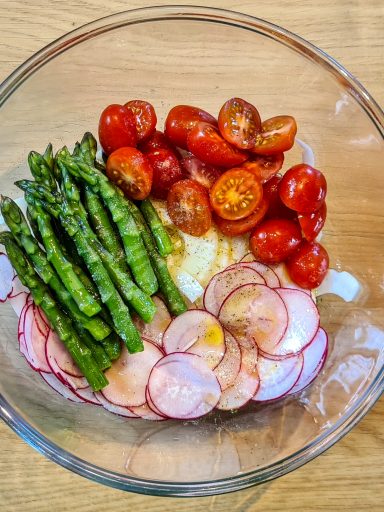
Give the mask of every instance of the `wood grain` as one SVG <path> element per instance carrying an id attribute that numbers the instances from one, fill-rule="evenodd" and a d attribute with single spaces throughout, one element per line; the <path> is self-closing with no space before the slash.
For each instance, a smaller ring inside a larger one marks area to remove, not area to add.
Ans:
<path id="1" fill-rule="evenodd" d="M 384 444 L 383 428 L 384 400 L 380 401 L 360 424 L 348 435 L 325 454 L 293 473 L 268 484 L 228 495 L 183 500 L 142 496 L 120 492 L 88 481 L 52 463 L 29 447 L 4 425 L 0 425 L 0 495 L 1 509 L 5 512 L 43 512 L 55 509 L 59 511 L 75 510 L 82 512 L 105 510 L 117 511 L 129 509 L 144 510 L 149 512 L 220 511 L 232 510 L 238 512 L 302 510 L 306 512 L 319 511 L 381 511 L 384 496 L 382 459 Z M 384 3 L 380 0 L 325 0 L 321 3 L 315 0 L 303 1 L 282 0 L 278 2 L 242 0 L 236 2 L 228 0 L 210 0 L 210 6 L 229 8 L 270 20 L 295 32 L 319 46 L 338 60 L 363 83 L 379 103 L 384 104 Z M 142 7 L 149 3 L 138 0 L 126 1 L 76 0 L 18 0 L 0 0 L 1 31 L 0 36 L 0 80 L 2 80 L 28 57 L 50 41 L 90 20 L 129 8 Z M 170 1 L 153 3 L 178 4 Z"/>

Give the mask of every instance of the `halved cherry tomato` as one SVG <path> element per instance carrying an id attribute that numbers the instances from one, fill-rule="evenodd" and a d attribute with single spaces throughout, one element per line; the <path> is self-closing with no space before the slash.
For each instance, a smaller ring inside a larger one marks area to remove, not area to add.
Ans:
<path id="1" fill-rule="evenodd" d="M 207 190 L 198 183 L 189 179 L 185 179 L 174 184 L 170 190 L 167 199 L 167 207 L 168 213 L 173 223 L 184 232 L 194 236 L 202 236 L 211 226 L 212 219 L 209 202 L 209 198 Z"/>
<path id="2" fill-rule="evenodd" d="M 212 166 L 201 161 L 197 158 L 192 155 L 183 158 L 180 163 L 184 170 L 184 174 L 189 178 L 199 183 L 209 190 L 221 175 L 222 171 Z"/>
<path id="3" fill-rule="evenodd" d="M 296 251 L 301 242 L 302 238 L 299 226 L 295 222 L 285 219 L 271 219 L 264 221 L 256 227 L 250 238 L 250 248 L 253 254 L 258 261 L 268 264 L 279 263 L 284 261 Z"/>
<path id="4" fill-rule="evenodd" d="M 261 155 L 251 155 L 250 159 L 242 164 L 241 167 L 246 169 L 255 174 L 262 183 L 264 183 L 271 179 L 282 167 L 284 160 L 284 153 L 278 153 L 274 155 L 265 156 Z"/>
<path id="5" fill-rule="evenodd" d="M 143 141 L 139 145 L 139 149 L 145 154 L 153 151 L 159 149 L 165 149 L 173 151 L 179 159 L 179 154 L 176 148 L 168 139 L 163 132 L 156 130 L 153 134 L 149 136 L 149 138 Z"/>
<path id="6" fill-rule="evenodd" d="M 304 238 L 308 241 L 314 241 L 318 234 L 319 234 L 325 223 L 327 212 L 326 202 L 324 202 L 320 208 L 315 212 L 307 214 L 298 214 L 298 218 L 302 231 Z"/>
<path id="7" fill-rule="evenodd" d="M 324 175 L 318 170 L 306 164 L 300 164 L 292 167 L 286 172 L 281 181 L 279 187 L 280 198 L 286 206 L 300 213 L 312 213 L 319 209 L 325 200 L 327 189 L 327 184 Z"/>
<path id="8" fill-rule="evenodd" d="M 189 133 L 187 138 L 188 148 L 195 156 L 204 162 L 217 167 L 221 167 L 230 168 L 239 165 L 248 159 L 248 154 L 236 148 L 229 143 L 222 137 L 214 126 L 208 123 L 201 122 L 197 124 Z"/>
<path id="9" fill-rule="evenodd" d="M 183 178 L 183 172 L 178 159 L 172 151 L 168 149 L 157 149 L 157 150 L 147 153 L 147 157 L 153 169 L 153 176 L 152 195 L 157 198 L 162 199 L 166 199 L 169 190 L 172 185 Z"/>
<path id="10" fill-rule="evenodd" d="M 262 202 L 258 208 L 244 219 L 236 220 L 232 221 L 230 220 L 223 219 L 215 214 L 213 216 L 214 221 L 219 229 L 224 235 L 229 236 L 238 236 L 251 231 L 253 229 L 262 221 L 267 211 L 268 207 L 268 202 L 263 198 Z"/>
<path id="11" fill-rule="evenodd" d="M 279 191 L 279 184 L 282 178 L 281 175 L 276 175 L 267 181 L 263 186 L 263 196 L 268 200 L 269 206 L 266 216 L 267 219 L 283 218 L 293 220 L 297 220 L 297 213 L 284 205 L 280 198 Z"/>
<path id="12" fill-rule="evenodd" d="M 262 132 L 257 136 L 255 145 L 252 152 L 262 155 L 269 155 L 287 151 L 292 148 L 297 130 L 296 120 L 290 116 L 277 116 L 267 120 L 262 123 Z"/>
<path id="13" fill-rule="evenodd" d="M 115 150 L 108 158 L 106 168 L 106 173 L 109 178 L 120 187 L 127 196 L 136 200 L 143 200 L 148 196 L 151 190 L 153 175 L 153 170 L 148 158 L 135 148 L 125 147 Z"/>
<path id="14" fill-rule="evenodd" d="M 156 125 L 157 121 L 157 117 L 153 106 L 149 102 L 142 100 L 131 100 L 124 105 L 133 112 L 135 118 L 137 133 L 137 137 L 138 143 L 146 139 L 154 132 Z"/>
<path id="15" fill-rule="evenodd" d="M 188 134 L 195 125 L 200 122 L 207 122 L 217 127 L 217 122 L 215 118 L 207 112 L 199 108 L 187 105 L 177 105 L 170 110 L 166 118 L 164 132 L 171 142 L 182 149 L 187 149 L 187 138 Z"/>
<path id="16" fill-rule="evenodd" d="M 260 116 L 256 108 L 251 104 L 240 98 L 232 98 L 223 105 L 219 113 L 218 120 L 218 124 L 221 135 L 230 143 L 241 149 L 252 149 L 256 143 L 256 137 L 261 131 L 261 121 Z"/>
<path id="17" fill-rule="evenodd" d="M 329 257 L 327 252 L 321 244 L 314 242 L 310 242 L 304 241 L 298 249 L 286 262 L 287 270 L 292 280 L 301 287 L 307 289 L 312 289 L 318 287 L 324 279 L 325 276 L 329 267 Z"/>
<path id="18" fill-rule="evenodd" d="M 106 107 L 103 111 L 100 117 L 98 131 L 100 143 L 105 153 L 109 155 L 114 151 L 122 147 L 135 147 L 137 143 L 137 136 L 135 116 L 128 108 L 122 105 L 113 104 Z"/>
<path id="19" fill-rule="evenodd" d="M 223 173 L 210 190 L 210 198 L 211 206 L 218 216 L 224 219 L 231 220 L 237 220 L 245 218 L 253 212 L 261 203 L 263 196 L 263 189 L 261 184 L 252 173 L 240 168 L 234 168 Z"/>

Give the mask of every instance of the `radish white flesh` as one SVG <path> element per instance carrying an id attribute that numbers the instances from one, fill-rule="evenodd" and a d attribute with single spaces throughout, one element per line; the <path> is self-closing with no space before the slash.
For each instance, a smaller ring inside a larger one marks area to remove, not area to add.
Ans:
<path id="1" fill-rule="evenodd" d="M 326 359 L 328 346 L 328 338 L 326 332 L 320 327 L 317 333 L 311 343 L 303 350 L 302 355 L 304 360 L 302 372 L 298 380 L 290 391 L 291 394 L 301 391 L 310 384 L 317 376 L 321 370 Z"/>
<path id="2" fill-rule="evenodd" d="M 148 390 L 148 386 L 147 385 L 146 392 L 146 402 L 148 406 L 155 414 L 159 416 L 163 416 L 165 418 L 167 417 L 163 415 L 162 414 L 156 407 L 153 402 L 151 398 Z"/>
<path id="3" fill-rule="evenodd" d="M 302 288 L 293 281 L 290 277 L 286 268 L 285 264 L 281 263 L 277 265 L 273 265 L 273 269 L 279 279 L 280 283 L 280 287 L 285 288 L 299 290 L 305 293 L 311 297 L 311 291 L 307 289 Z"/>
<path id="4" fill-rule="evenodd" d="M 197 355 L 188 353 L 173 353 L 166 356 L 155 365 L 151 373 L 148 384 L 148 389 L 152 402 L 161 414 L 176 419 L 191 419 L 200 417 L 211 411 L 218 403 L 221 392 L 220 386 L 216 377 L 203 358 Z"/>
<path id="5" fill-rule="evenodd" d="M 110 402 L 105 398 L 101 392 L 96 392 L 98 393 L 94 393 L 97 399 L 103 407 L 103 408 L 112 413 L 116 414 L 120 416 L 131 418 L 138 418 L 138 416 L 131 411 L 128 407 L 122 407 L 114 404 Z"/>
<path id="6" fill-rule="evenodd" d="M 225 328 L 227 328 L 235 337 L 240 344 L 244 341 L 249 339 L 253 340 L 260 346 L 266 343 L 277 344 L 284 334 L 287 328 L 288 322 L 288 316 L 287 309 L 284 302 L 278 293 L 265 285 L 255 284 L 248 284 L 240 287 L 229 295 L 223 303 L 219 313 L 219 319 Z"/>
<path id="7" fill-rule="evenodd" d="M 267 401 L 276 399 L 281 397 L 288 393 L 298 380 L 303 366 L 303 358 L 301 354 L 300 355 L 284 358 L 286 359 L 276 360 L 269 359 L 259 354 L 257 366 L 260 378 L 260 387 L 252 399 L 256 401 Z"/>
<path id="8" fill-rule="evenodd" d="M 31 294 L 26 292 L 22 292 L 20 293 L 19 293 L 14 297 L 9 298 L 8 300 L 12 307 L 18 317 L 20 317 L 22 311 L 24 306 L 26 303 L 30 304 L 32 303 Z"/>
<path id="9" fill-rule="evenodd" d="M 73 393 L 80 398 L 85 402 L 91 404 L 101 406 L 101 404 L 90 386 L 86 387 L 88 388 L 73 390 Z"/>
<path id="10" fill-rule="evenodd" d="M 23 293 L 24 292 L 29 293 L 29 289 L 22 284 L 18 276 L 16 275 L 15 274 L 12 280 L 12 290 L 8 297 L 10 298 L 14 298 Z"/>
<path id="11" fill-rule="evenodd" d="M 158 346 L 162 346 L 162 342 L 163 334 L 171 322 L 172 319 L 164 302 L 158 297 L 154 296 L 152 298 L 156 306 L 156 311 L 154 317 L 150 323 L 145 323 L 143 320 L 136 316 L 134 322 L 139 331 L 143 337 L 148 339 L 152 341 L 158 345 Z"/>
<path id="12" fill-rule="evenodd" d="M 28 353 L 26 344 L 25 340 L 24 329 L 24 324 L 25 316 L 28 310 L 31 306 L 30 302 L 25 302 L 20 314 L 18 322 L 18 333 L 19 347 L 20 351 L 28 361 Z"/>
<path id="13" fill-rule="evenodd" d="M 153 343 L 143 339 L 144 351 L 133 354 L 129 354 L 127 349 L 124 345 L 120 356 L 104 374 L 110 383 L 100 391 L 108 401 L 116 405 L 124 407 L 131 407 L 143 405 L 146 401 L 145 394 L 149 376 L 153 367 L 164 355 L 162 351 Z"/>
<path id="14" fill-rule="evenodd" d="M 242 262 L 250 262 L 255 261 L 255 259 L 252 253 L 250 252 L 246 254 L 239 260 L 240 264 Z"/>
<path id="15" fill-rule="evenodd" d="M 236 268 L 250 268 L 254 270 L 260 274 L 263 278 L 265 282 L 269 287 L 274 288 L 281 286 L 280 281 L 277 275 L 273 269 L 266 265 L 262 263 L 255 261 L 242 261 L 232 265 L 227 269 Z"/>
<path id="16" fill-rule="evenodd" d="M 225 354 L 221 362 L 214 370 L 214 372 L 219 382 L 222 391 L 233 385 L 239 373 L 241 364 L 241 353 L 239 345 L 233 336 L 227 331 L 225 333 L 225 343 L 226 347 Z"/>
<path id="17" fill-rule="evenodd" d="M 224 332 L 220 323 L 215 316 L 205 310 L 189 310 L 175 318 L 173 320 L 165 332 L 163 338 L 163 347 L 167 355 L 174 352 L 186 352 L 198 355 L 205 359 L 210 368 L 215 368 L 223 358 L 225 351 L 225 343 Z"/>
<path id="18" fill-rule="evenodd" d="M 285 356 L 298 353 L 309 344 L 316 334 L 319 327 L 319 314 L 316 306 L 311 297 L 307 294 L 298 290 L 281 288 L 276 290 L 283 300 L 286 306 L 288 313 L 288 326 L 284 335 L 278 343 L 274 344 L 267 339 L 259 343 L 259 347 L 264 353 L 276 356 Z"/>
<path id="19" fill-rule="evenodd" d="M 64 397 L 74 402 L 80 403 L 84 403 L 84 400 L 78 396 L 69 388 L 64 384 L 52 373 L 47 373 L 41 372 L 40 374 L 43 379 L 48 383 L 50 387 Z"/>
<path id="20" fill-rule="evenodd" d="M 155 421 L 163 421 L 167 419 L 167 418 L 154 412 L 149 406 L 147 403 L 143 404 L 143 405 L 129 408 L 131 411 L 138 416 L 143 419 Z"/>
<path id="21" fill-rule="evenodd" d="M 52 334 L 49 340 L 49 346 L 47 351 L 49 359 L 49 362 L 51 362 L 51 358 L 54 358 L 55 362 L 60 369 L 67 374 L 73 377 L 83 377 L 83 376 L 66 347 L 57 336 Z"/>
<path id="22" fill-rule="evenodd" d="M 35 306 L 32 302 L 27 309 L 24 315 L 23 328 L 24 338 L 27 352 L 26 357 L 34 369 L 44 372 L 51 372 L 46 356 L 46 345 L 49 329 L 45 327 L 45 332 L 41 331 L 37 322 L 36 321 Z"/>
<path id="23" fill-rule="evenodd" d="M 14 275 L 14 271 L 12 266 L 6 254 L 0 252 L 0 302 L 5 302 L 8 297 L 12 291 L 12 283 Z"/>

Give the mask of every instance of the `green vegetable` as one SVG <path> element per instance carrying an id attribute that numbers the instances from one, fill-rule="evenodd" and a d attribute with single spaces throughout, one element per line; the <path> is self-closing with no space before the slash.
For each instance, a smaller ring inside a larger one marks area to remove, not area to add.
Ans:
<path id="1" fill-rule="evenodd" d="M 173 245 L 171 240 L 167 232 L 160 219 L 156 210 L 149 199 L 146 199 L 141 202 L 139 207 L 144 218 L 146 222 L 150 229 L 157 246 L 160 255 L 164 257 L 172 253 L 173 249 Z"/>

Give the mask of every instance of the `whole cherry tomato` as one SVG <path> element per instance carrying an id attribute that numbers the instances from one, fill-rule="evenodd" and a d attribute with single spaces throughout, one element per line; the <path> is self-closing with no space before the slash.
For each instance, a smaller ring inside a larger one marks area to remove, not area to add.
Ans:
<path id="1" fill-rule="evenodd" d="M 167 138 L 163 132 L 156 130 L 149 137 L 149 138 L 143 141 L 139 145 L 139 149 L 145 154 L 151 152 L 158 149 L 165 149 L 173 151 L 179 159 L 179 154 L 176 148 Z"/>
<path id="2" fill-rule="evenodd" d="M 279 184 L 281 180 L 281 175 L 276 175 L 267 181 L 263 186 L 263 195 L 267 200 L 269 204 L 268 210 L 266 216 L 267 219 L 284 218 L 292 220 L 297 219 L 297 213 L 284 205 L 280 198 L 279 191 Z"/>
<path id="3" fill-rule="evenodd" d="M 236 148 L 229 143 L 221 136 L 216 128 L 210 123 L 200 122 L 189 132 L 187 141 L 189 151 L 202 161 L 213 166 L 229 168 L 234 167 L 244 162 L 248 158 L 248 154 Z"/>
<path id="4" fill-rule="evenodd" d="M 138 143 L 148 138 L 155 130 L 157 119 L 154 107 L 149 102 L 142 100 L 131 100 L 124 105 L 130 110 L 131 110 L 135 117 L 136 128 L 137 132 L 137 137 Z"/>
<path id="5" fill-rule="evenodd" d="M 224 219 L 215 214 L 214 213 L 213 218 L 218 228 L 224 235 L 232 237 L 234 236 L 238 236 L 251 231 L 253 229 L 262 221 L 267 211 L 268 207 L 268 202 L 263 198 L 259 207 L 255 209 L 252 213 L 243 219 L 233 221 Z"/>
<path id="6" fill-rule="evenodd" d="M 221 135 L 229 142 L 240 149 L 252 149 L 256 143 L 256 137 L 261 131 L 261 121 L 260 116 L 256 108 L 251 104 L 240 98 L 232 98 L 223 105 L 218 116 L 218 124 Z"/>
<path id="7" fill-rule="evenodd" d="M 194 236 L 200 236 L 210 229 L 212 221 L 208 193 L 206 189 L 198 183 L 189 179 L 185 179 L 172 185 L 167 198 L 167 207 L 168 213 L 172 221 L 178 228 L 187 233 Z"/>
<path id="8" fill-rule="evenodd" d="M 110 180 L 118 185 L 128 197 L 137 200 L 143 200 L 148 196 L 151 190 L 153 175 L 153 170 L 148 158 L 138 150 L 130 147 L 125 147 L 115 150 L 108 158 L 106 168 L 106 173 Z"/>
<path id="9" fill-rule="evenodd" d="M 281 181 L 279 187 L 280 198 L 286 206 L 300 213 L 312 213 L 319 209 L 325 200 L 327 189 L 327 184 L 324 175 L 318 170 L 306 164 L 300 164 L 292 167 L 286 172 Z"/>
<path id="10" fill-rule="evenodd" d="M 284 153 L 276 153 L 278 154 L 268 156 L 264 155 L 258 155 L 254 154 L 250 156 L 250 159 L 243 163 L 241 167 L 246 169 L 255 174 L 262 183 L 265 183 L 278 173 L 278 172 L 282 167 L 284 160 Z"/>
<path id="11" fill-rule="evenodd" d="M 136 122 L 134 114 L 125 106 L 116 104 L 112 104 L 105 108 L 100 116 L 98 132 L 100 143 L 105 153 L 109 155 L 114 151 L 122 147 L 135 147 L 137 143 L 137 137 Z"/>
<path id="12" fill-rule="evenodd" d="M 295 222 L 285 219 L 271 219 L 264 221 L 256 227 L 250 238 L 250 248 L 253 254 L 258 261 L 268 264 L 279 263 L 284 261 L 296 251 L 300 244 L 302 239 L 299 226 Z"/>
<path id="13" fill-rule="evenodd" d="M 319 209 L 315 212 L 307 214 L 298 214 L 298 218 L 302 231 L 304 238 L 308 241 L 313 241 L 321 231 L 325 223 L 327 212 L 326 203 L 324 202 Z"/>
<path id="14" fill-rule="evenodd" d="M 222 171 L 217 168 L 205 163 L 201 161 L 197 158 L 192 155 L 183 158 L 180 162 L 181 165 L 184 170 L 184 174 L 189 178 L 199 183 L 205 187 L 209 190 L 221 175 Z"/>
<path id="15" fill-rule="evenodd" d="M 172 150 L 166 149 L 158 149 L 146 154 L 147 157 L 153 169 L 153 176 L 152 195 L 157 198 L 162 199 L 166 199 L 170 188 L 172 185 L 183 178 L 183 172 L 178 159 Z"/>
<path id="16" fill-rule="evenodd" d="M 195 125 L 200 122 L 207 122 L 217 127 L 217 120 L 207 112 L 199 108 L 186 105 L 177 105 L 170 110 L 166 118 L 164 132 L 169 140 L 178 147 L 183 149 L 187 149 L 187 138 L 188 134 Z"/>
<path id="17" fill-rule="evenodd" d="M 256 142 L 252 152 L 263 155 L 269 155 L 287 151 L 292 148 L 297 130 L 296 120 L 290 116 L 277 116 L 264 121 L 262 124 L 261 134 L 256 137 Z"/>
<path id="18" fill-rule="evenodd" d="M 318 287 L 324 279 L 329 267 L 329 257 L 327 252 L 321 244 L 314 242 L 310 242 L 304 241 L 293 255 L 286 261 L 287 270 L 292 280 L 301 287 L 307 289 L 312 289 Z"/>
<path id="19" fill-rule="evenodd" d="M 212 208 L 218 216 L 224 219 L 231 220 L 237 220 L 245 218 L 253 212 L 261 203 L 263 196 L 263 191 L 261 183 L 257 180 L 253 174 L 246 170 L 239 168 L 233 168 L 223 173 L 210 190 L 210 200 Z"/>

